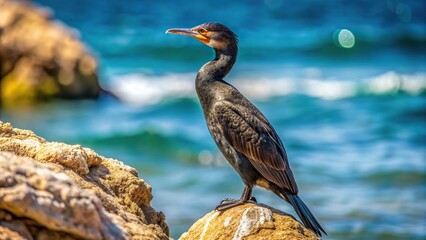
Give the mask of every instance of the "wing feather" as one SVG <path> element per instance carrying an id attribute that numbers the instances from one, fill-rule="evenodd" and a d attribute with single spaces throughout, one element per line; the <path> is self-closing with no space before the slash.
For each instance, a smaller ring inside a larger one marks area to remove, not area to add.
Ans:
<path id="1" fill-rule="evenodd" d="M 240 153 L 247 157 L 256 170 L 266 179 L 276 184 L 280 187 L 286 189 L 292 193 L 297 194 L 298 190 L 293 174 L 289 166 L 286 153 L 282 143 L 275 131 L 263 115 L 253 106 L 249 108 L 234 105 L 226 101 L 219 101 L 214 106 L 214 111 L 216 119 L 219 124 L 224 135 L 228 142 Z"/>

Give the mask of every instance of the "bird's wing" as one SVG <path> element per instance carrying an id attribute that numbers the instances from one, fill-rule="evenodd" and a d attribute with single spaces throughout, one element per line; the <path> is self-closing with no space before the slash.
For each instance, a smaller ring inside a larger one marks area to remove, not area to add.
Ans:
<path id="1" fill-rule="evenodd" d="M 298 190 L 293 174 L 289 166 L 286 153 L 281 141 L 275 131 L 263 115 L 256 108 L 247 108 L 240 106 L 234 105 L 226 101 L 220 101 L 215 104 L 213 110 L 217 121 L 227 141 L 240 153 L 247 157 L 256 170 L 266 179 L 276 184 L 280 187 L 286 189 L 292 193 L 297 194 Z"/>

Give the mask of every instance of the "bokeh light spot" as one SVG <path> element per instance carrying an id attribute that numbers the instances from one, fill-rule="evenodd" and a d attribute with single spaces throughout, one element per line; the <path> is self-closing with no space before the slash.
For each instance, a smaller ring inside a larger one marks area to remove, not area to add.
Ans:
<path id="1" fill-rule="evenodd" d="M 339 45 L 345 48 L 352 48 L 355 44 L 355 37 L 352 32 L 346 29 L 341 29 L 338 34 L 338 41 Z"/>

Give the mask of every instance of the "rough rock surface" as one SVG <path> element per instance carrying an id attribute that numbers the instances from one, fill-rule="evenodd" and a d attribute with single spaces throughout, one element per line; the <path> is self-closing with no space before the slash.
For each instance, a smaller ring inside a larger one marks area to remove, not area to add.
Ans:
<path id="1" fill-rule="evenodd" d="M 51 19 L 51 14 L 49 10 L 33 6 L 29 1 L 9 0 L 0 0 L 0 104 L 6 107 L 33 103 L 54 98 L 78 99 L 87 98 L 97 98 L 100 92 L 97 74 L 97 64 L 96 60 L 79 40 L 76 31 L 69 29 L 62 24 Z"/>
<path id="2" fill-rule="evenodd" d="M 105 158 L 88 149 L 77 145 L 49 142 L 37 136 L 33 132 L 14 128 L 9 124 L 0 122 L 0 239 L 152 239 L 168 239 L 169 231 L 164 219 L 164 215 L 155 211 L 150 205 L 152 198 L 151 187 L 138 177 L 136 170 L 116 160 Z"/>
<path id="3" fill-rule="evenodd" d="M 209 240 L 298 240 L 318 240 L 315 234 L 303 226 L 291 216 L 265 205 L 246 204 L 232 208 L 222 212 L 214 211 L 209 213 L 192 225 L 190 229 L 180 237 L 180 240 L 192 240 L 196 239 Z"/>

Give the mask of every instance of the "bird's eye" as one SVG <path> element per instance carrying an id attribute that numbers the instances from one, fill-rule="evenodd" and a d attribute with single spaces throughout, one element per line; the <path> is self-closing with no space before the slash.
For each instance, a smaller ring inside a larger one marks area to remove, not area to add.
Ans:
<path id="1" fill-rule="evenodd" d="M 202 28 L 201 28 L 197 31 L 201 34 L 202 34 L 206 32 L 206 30 Z"/>

